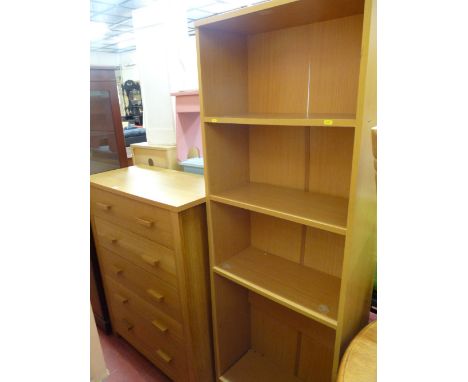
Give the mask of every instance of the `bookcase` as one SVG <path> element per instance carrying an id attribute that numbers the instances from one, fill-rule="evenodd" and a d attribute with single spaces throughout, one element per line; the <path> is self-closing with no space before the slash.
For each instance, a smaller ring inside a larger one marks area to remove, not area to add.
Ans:
<path id="1" fill-rule="evenodd" d="M 209 236 L 215 361 L 218 380 L 228 382 L 309 382 L 334 381 L 341 356 L 352 338 L 368 322 L 376 249 L 376 195 L 370 130 L 376 123 L 376 6 L 373 0 L 276 0 L 201 20 L 196 23 Z"/>

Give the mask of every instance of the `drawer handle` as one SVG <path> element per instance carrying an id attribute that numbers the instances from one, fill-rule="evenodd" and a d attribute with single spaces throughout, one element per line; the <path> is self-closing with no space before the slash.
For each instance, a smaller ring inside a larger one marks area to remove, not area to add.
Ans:
<path id="1" fill-rule="evenodd" d="M 153 297 L 156 301 L 160 303 L 163 302 L 164 298 L 164 296 L 160 293 L 152 289 L 148 289 L 147 292 L 149 295 Z"/>
<path id="2" fill-rule="evenodd" d="M 130 322 L 125 319 L 122 319 L 122 321 L 125 326 L 127 330 L 127 331 L 131 331 L 133 329 L 134 325 L 130 323 Z"/>
<path id="3" fill-rule="evenodd" d="M 112 272 L 116 275 L 118 276 L 122 274 L 123 273 L 123 269 L 120 268 L 114 265 L 112 267 Z"/>
<path id="4" fill-rule="evenodd" d="M 165 353 L 165 352 L 160 349 L 159 348 L 156 352 L 159 357 L 166 363 L 170 363 L 172 361 L 172 357 L 171 357 Z"/>
<path id="5" fill-rule="evenodd" d="M 124 304 L 128 302 L 128 298 L 125 297 L 120 295 L 120 294 L 115 293 L 114 296 L 120 303 Z"/>
<path id="6" fill-rule="evenodd" d="M 152 221 L 140 218 L 137 217 L 136 220 L 139 224 L 148 228 L 151 228 L 153 226 L 154 222 Z"/>
<path id="7" fill-rule="evenodd" d="M 145 262 L 152 266 L 157 267 L 159 264 L 160 260 L 155 258 L 148 255 L 141 255 L 141 259 Z"/>
<path id="8" fill-rule="evenodd" d="M 160 332 L 165 333 L 168 331 L 168 328 L 164 325 L 158 321 L 157 320 L 153 320 L 152 322 L 153 326 L 155 326 Z"/>
<path id="9" fill-rule="evenodd" d="M 96 202 L 96 206 L 100 209 L 105 211 L 109 211 L 110 210 L 112 206 L 111 205 L 99 202 Z"/>

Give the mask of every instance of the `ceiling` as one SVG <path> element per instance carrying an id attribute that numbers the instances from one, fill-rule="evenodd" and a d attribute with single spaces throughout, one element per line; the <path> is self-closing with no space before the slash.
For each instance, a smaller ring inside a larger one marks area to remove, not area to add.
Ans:
<path id="1" fill-rule="evenodd" d="M 114 53 L 121 53 L 135 49 L 135 44 L 132 21 L 132 11 L 150 5 L 157 0 L 90 0 L 91 36 L 91 51 L 96 51 Z M 187 4 L 187 30 L 189 35 L 194 35 L 194 20 L 196 20 L 265 1 L 266 0 L 186 0 Z"/>

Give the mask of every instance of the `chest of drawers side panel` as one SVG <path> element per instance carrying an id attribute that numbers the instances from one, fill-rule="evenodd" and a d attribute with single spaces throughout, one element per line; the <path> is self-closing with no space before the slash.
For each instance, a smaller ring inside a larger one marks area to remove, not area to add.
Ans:
<path id="1" fill-rule="evenodd" d="M 185 336 L 187 340 L 187 357 L 190 373 L 190 381 L 196 382 L 201 381 L 213 382 L 214 378 L 212 340 L 211 311 L 209 281 L 209 268 L 206 215 L 206 205 L 202 204 L 178 213 L 173 213 L 172 217 L 174 236 L 174 244 L 176 255 L 176 263 L 178 270 L 178 275 L 182 314 L 184 319 Z"/>

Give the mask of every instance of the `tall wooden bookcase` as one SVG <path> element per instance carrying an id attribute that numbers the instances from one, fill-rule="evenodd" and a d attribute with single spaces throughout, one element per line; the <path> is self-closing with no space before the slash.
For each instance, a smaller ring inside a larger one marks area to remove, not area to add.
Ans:
<path id="1" fill-rule="evenodd" d="M 370 130 L 376 123 L 376 10 L 374 0 L 277 0 L 202 20 L 197 23 L 197 37 L 209 231 L 216 371 L 219 381 L 241 382 L 335 381 L 340 357 L 351 339 L 368 322 L 375 258 L 376 195 Z"/>

